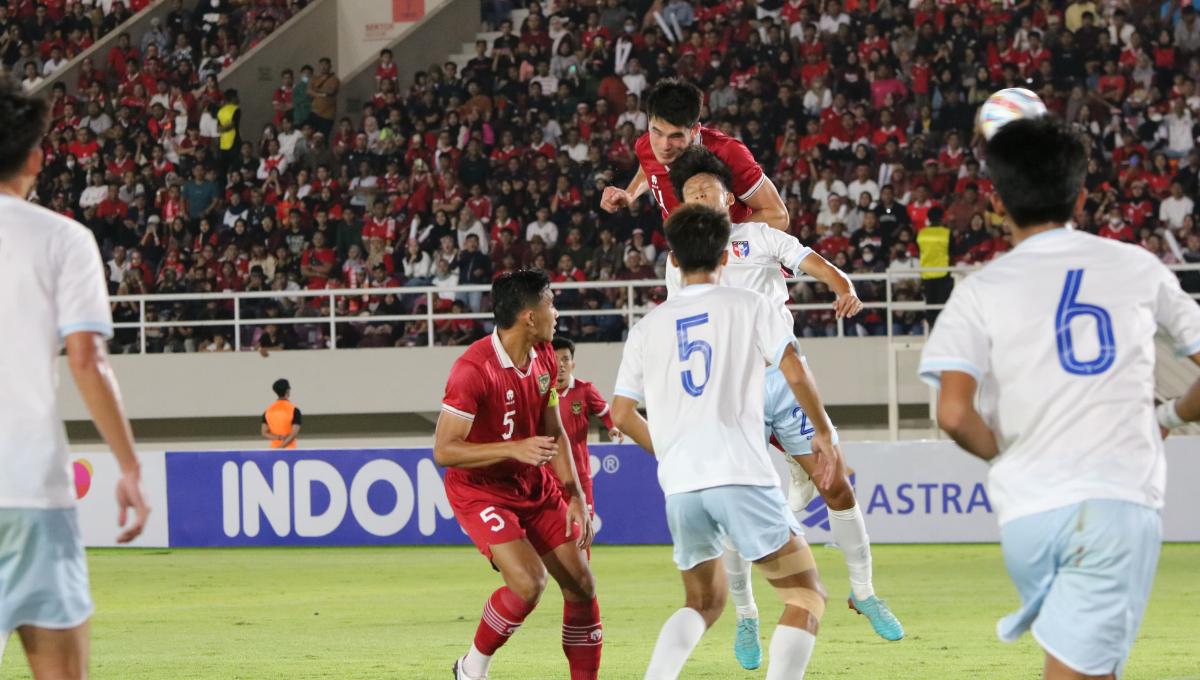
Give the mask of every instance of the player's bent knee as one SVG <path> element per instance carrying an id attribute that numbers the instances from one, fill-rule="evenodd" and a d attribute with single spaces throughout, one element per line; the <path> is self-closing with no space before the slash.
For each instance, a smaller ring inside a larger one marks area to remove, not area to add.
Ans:
<path id="1" fill-rule="evenodd" d="M 834 480 L 827 489 L 820 489 L 823 498 L 830 509 L 837 510 L 849 510 L 857 503 L 853 488 L 850 484 L 848 478 L 844 476 L 836 476 Z"/>
<path id="2" fill-rule="evenodd" d="M 707 626 L 712 626 L 724 610 L 726 603 L 726 593 L 722 591 L 709 593 L 693 594 L 688 596 L 685 606 L 699 612 L 704 619 Z"/>
<path id="3" fill-rule="evenodd" d="M 547 575 L 544 570 L 540 572 L 524 571 L 506 578 L 506 584 L 510 590 L 528 604 L 532 606 L 537 604 L 547 585 Z"/>
<path id="4" fill-rule="evenodd" d="M 826 593 L 817 575 L 815 560 L 807 546 L 803 546 L 799 549 L 787 552 L 757 563 L 765 576 L 786 605 L 807 611 L 818 621 L 822 618 L 826 607 Z"/>

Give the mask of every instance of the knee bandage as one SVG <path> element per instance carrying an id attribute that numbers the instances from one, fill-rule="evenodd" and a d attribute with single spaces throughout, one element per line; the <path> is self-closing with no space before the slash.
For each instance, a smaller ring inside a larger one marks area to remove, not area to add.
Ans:
<path id="1" fill-rule="evenodd" d="M 802 549 L 789 553 L 775 559 L 759 564 L 763 574 L 776 590 L 785 604 L 809 611 L 817 620 L 821 619 L 825 610 L 825 596 L 820 592 L 803 585 L 797 585 L 800 579 L 794 578 L 817 567 L 809 547 L 805 546 Z"/>

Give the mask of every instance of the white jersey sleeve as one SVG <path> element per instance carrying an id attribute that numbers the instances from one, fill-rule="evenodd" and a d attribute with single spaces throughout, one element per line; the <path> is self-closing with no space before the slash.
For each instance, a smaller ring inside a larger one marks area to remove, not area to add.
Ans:
<path id="1" fill-rule="evenodd" d="M 791 327 L 777 311 L 776 307 L 764 296 L 758 295 L 755 301 L 755 341 L 758 351 L 769 364 L 776 365 L 781 361 L 788 346 L 795 346 L 799 355 L 799 348 Z"/>
<path id="2" fill-rule="evenodd" d="M 812 249 L 802 244 L 795 236 L 766 226 L 762 231 L 763 240 L 767 245 L 772 256 L 782 265 L 793 271 L 797 272 L 803 259 L 814 252 Z"/>
<path id="3" fill-rule="evenodd" d="M 939 316 L 922 353 L 918 370 L 922 380 L 934 386 L 939 386 L 941 373 L 945 371 L 957 371 L 970 374 L 978 383 L 988 370 L 988 358 L 989 342 L 982 314 L 968 278 L 955 288 L 945 308 Z"/>
<path id="4" fill-rule="evenodd" d="M 58 250 L 55 260 L 55 303 L 59 336 L 63 338 L 75 332 L 96 332 L 107 338 L 113 337 L 113 330 L 104 267 L 96 242 L 89 231 L 78 225 L 72 225 L 55 245 Z"/>
<path id="5" fill-rule="evenodd" d="M 1159 267 L 1160 279 L 1156 300 L 1155 319 L 1159 326 L 1169 334 L 1175 342 L 1178 353 L 1183 356 L 1190 356 L 1200 352 L 1200 305 L 1182 289 L 1179 279 L 1165 267 Z"/>
<path id="6" fill-rule="evenodd" d="M 636 323 L 629 333 L 623 351 L 622 358 L 619 368 L 614 394 L 632 399 L 639 403 L 645 401 L 645 392 L 643 366 L 644 364 L 642 347 L 645 325 Z"/>

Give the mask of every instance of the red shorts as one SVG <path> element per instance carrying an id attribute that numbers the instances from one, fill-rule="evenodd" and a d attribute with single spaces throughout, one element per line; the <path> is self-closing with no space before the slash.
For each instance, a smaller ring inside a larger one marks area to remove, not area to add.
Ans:
<path id="1" fill-rule="evenodd" d="M 473 479 L 469 476 L 447 476 L 445 481 L 448 499 L 461 526 L 481 553 L 490 560 L 492 556 L 491 546 L 526 538 L 538 554 L 543 556 L 563 544 L 579 539 L 578 527 L 573 527 L 568 535 L 566 517 L 567 508 L 556 482 L 546 479 L 528 484 L 510 484 L 506 481 Z"/>

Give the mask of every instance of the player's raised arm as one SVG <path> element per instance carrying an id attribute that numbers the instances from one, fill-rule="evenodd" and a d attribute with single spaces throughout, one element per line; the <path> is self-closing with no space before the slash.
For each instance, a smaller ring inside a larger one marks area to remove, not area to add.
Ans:
<path id="1" fill-rule="evenodd" d="M 821 282 L 825 283 L 836 295 L 833 305 L 837 318 L 848 318 L 857 314 L 862 310 L 863 305 L 856 292 L 853 282 L 846 273 L 840 270 L 818 253 L 812 251 L 800 261 L 800 270 Z"/>
<path id="2" fill-rule="evenodd" d="M 608 186 L 604 189 L 601 200 L 601 209 L 611 213 L 623 208 L 630 208 L 637 199 L 648 190 L 648 185 L 644 171 L 639 164 L 638 171 L 627 187 L 623 190 L 616 186 Z"/>
<path id="3" fill-rule="evenodd" d="M 779 231 L 787 232 L 790 225 L 790 217 L 785 204 L 777 189 L 770 178 L 763 175 L 761 186 L 750 195 L 742 200 L 752 211 L 750 217 L 745 221 L 761 222 Z"/>

